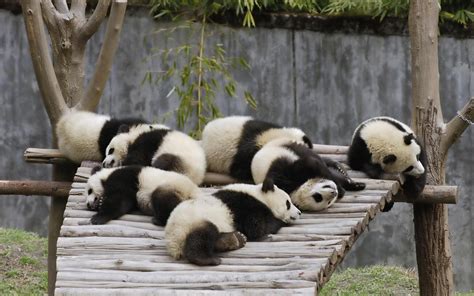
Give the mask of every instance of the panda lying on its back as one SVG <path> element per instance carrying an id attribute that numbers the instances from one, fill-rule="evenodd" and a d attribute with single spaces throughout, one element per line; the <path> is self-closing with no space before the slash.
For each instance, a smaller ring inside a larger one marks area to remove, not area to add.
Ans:
<path id="1" fill-rule="evenodd" d="M 237 249 L 243 247 L 246 241 L 246 237 L 250 240 L 255 240 L 271 233 L 275 233 L 283 226 L 299 218 L 301 212 L 294 206 L 286 193 L 275 186 L 265 192 L 262 189 L 262 185 L 238 184 L 233 184 L 224 187 L 210 196 L 201 196 L 195 199 L 185 201 L 178 205 L 170 216 L 165 231 L 165 236 L 168 242 L 167 247 L 171 255 L 177 259 L 184 257 L 192 263 L 199 265 L 220 265 L 220 260 L 213 252 L 223 252 Z"/>
<path id="2" fill-rule="evenodd" d="M 121 126 L 125 126 L 133 128 L 143 124 L 147 124 L 145 120 L 137 118 L 111 119 L 109 116 L 83 111 L 76 111 L 66 114 L 61 117 L 56 126 L 56 134 L 58 141 L 58 148 L 64 155 L 75 163 L 79 163 L 85 160 L 98 161 L 102 161 L 105 156 L 105 150 L 111 139 L 119 132 Z"/>
<path id="3" fill-rule="evenodd" d="M 133 132 L 123 135 L 118 135 L 112 140 L 107 148 L 107 156 L 103 163 L 104 167 L 109 167 L 121 165 L 136 165 L 151 166 L 168 171 L 172 171 L 184 174 L 197 184 L 201 184 L 204 178 L 206 170 L 206 160 L 204 152 L 198 142 L 189 136 L 179 131 L 173 130 L 163 125 L 153 125 L 153 129 L 145 132 Z"/>
<path id="4" fill-rule="evenodd" d="M 253 157 L 261 147 L 272 140 L 279 138 L 287 138 L 303 142 L 311 149 L 313 144 L 303 131 L 297 128 L 289 128 L 283 127 L 270 123 L 254 119 L 247 116 L 231 116 L 214 120 L 208 123 L 205 127 L 202 134 L 202 143 L 206 156 L 209 171 L 218 173 L 227 174 L 241 181 L 252 182 L 252 175 L 250 167 L 251 163 Z"/>
<path id="5" fill-rule="evenodd" d="M 327 159 L 323 159 L 316 153 L 301 142 L 290 140 L 292 139 L 276 139 L 265 145 L 253 158 L 251 167 L 254 183 L 275 184 L 289 194 L 294 204 L 302 210 L 316 211 L 325 209 L 332 205 L 338 196 L 342 197 L 346 190 L 361 190 L 365 188 L 365 184 L 352 181 L 349 177 L 341 173 L 337 163 Z M 328 166 L 335 168 L 330 170 Z"/>
<path id="6" fill-rule="evenodd" d="M 348 152 L 348 162 L 350 167 L 355 170 L 359 170 L 365 172 L 370 178 L 381 178 L 383 173 L 397 173 L 401 174 L 402 188 L 407 195 L 415 197 L 419 195 L 423 190 L 426 183 L 426 157 L 424 149 L 415 137 L 413 130 L 403 123 L 390 117 L 375 117 L 365 121 L 356 128 L 353 136 L 351 145 Z"/>
<path id="7" fill-rule="evenodd" d="M 147 215 L 154 215 L 153 223 L 157 225 L 164 226 L 172 210 L 183 200 L 195 197 L 199 194 L 199 189 L 190 179 L 183 175 L 174 172 L 170 172 L 150 167 L 132 166 L 126 166 L 126 167 L 102 169 L 91 176 L 88 180 L 85 193 L 87 197 L 87 207 L 92 210 L 96 210 L 99 212 L 91 218 L 91 224 L 104 224 L 113 219 L 115 219 L 137 208 Z"/>

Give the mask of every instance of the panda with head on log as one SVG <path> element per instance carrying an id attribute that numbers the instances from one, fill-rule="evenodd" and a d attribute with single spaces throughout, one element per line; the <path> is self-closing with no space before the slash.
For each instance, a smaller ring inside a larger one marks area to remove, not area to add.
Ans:
<path id="1" fill-rule="evenodd" d="M 177 130 L 173 130 L 163 125 L 153 125 L 154 129 L 143 132 L 130 131 L 128 134 L 120 134 L 112 139 L 106 150 L 107 155 L 103 162 L 103 167 L 113 167 L 121 165 L 136 165 L 151 166 L 168 171 L 172 171 L 184 174 L 197 184 L 201 184 L 204 178 L 206 170 L 206 159 L 203 148 L 198 142 L 186 134 Z"/>
<path id="2" fill-rule="evenodd" d="M 257 152 L 252 161 L 251 167 L 254 183 L 275 184 L 289 194 L 293 202 L 299 209 L 307 211 L 316 211 L 323 210 L 329 207 L 339 198 L 343 196 L 346 190 L 350 190 L 357 191 L 365 188 L 365 183 L 355 182 L 347 176 L 342 166 L 338 163 L 329 159 L 323 159 L 316 153 L 302 142 L 284 138 L 274 140 L 265 145 L 261 150 Z"/>
<path id="3" fill-rule="evenodd" d="M 372 178 L 378 179 L 382 177 L 383 173 L 400 174 L 400 179 L 404 193 L 408 196 L 416 197 L 420 195 L 423 190 L 426 183 L 426 165 L 427 163 L 425 151 L 416 138 L 412 129 L 405 124 L 393 118 L 383 116 L 368 119 L 359 125 L 354 132 L 351 144 L 348 153 L 348 164 L 352 169 L 362 171 Z"/>
<path id="4" fill-rule="evenodd" d="M 202 133 L 202 146 L 205 152 L 209 171 L 217 173 L 225 174 L 244 182 L 252 182 L 252 175 L 250 167 L 252 159 L 259 149 L 272 140 L 280 138 L 286 138 L 301 141 L 310 148 L 312 148 L 312 142 L 304 132 L 297 128 L 292 128 L 282 127 L 275 124 L 254 119 L 248 116 L 231 116 L 213 120 L 206 125 Z"/>
<path id="5" fill-rule="evenodd" d="M 238 249 L 244 246 L 247 240 L 252 241 L 257 240 L 266 235 L 275 233 L 282 227 L 289 224 L 298 219 L 301 213 L 292 203 L 288 195 L 284 191 L 273 185 L 232 184 L 224 187 L 211 195 L 205 195 L 195 199 L 186 200 L 179 204 L 171 214 L 165 229 L 165 237 L 167 241 L 167 248 L 172 257 L 177 259 L 186 258 L 189 262 L 199 265 L 218 265 L 222 261 L 217 256 L 216 252 L 224 252 Z M 268 190 L 263 190 L 264 185 Z"/>
<path id="6" fill-rule="evenodd" d="M 111 220 L 116 219 L 134 210 L 138 209 L 148 215 L 153 215 L 153 223 L 157 225 L 164 226 L 171 212 L 181 201 L 199 196 L 200 191 L 196 184 L 192 182 L 189 178 L 179 173 L 167 171 L 151 167 L 133 166 L 125 166 L 116 168 L 106 168 L 102 169 L 98 167 L 93 170 L 92 174 L 87 183 L 85 192 L 87 208 L 99 212 L 91 218 L 91 224 L 104 224 Z"/>
<path id="7" fill-rule="evenodd" d="M 145 120 L 138 118 L 131 118 L 115 119 L 108 116 L 85 111 L 73 111 L 63 115 L 56 125 L 56 134 L 58 141 L 58 148 L 66 157 L 76 163 L 80 163 L 85 160 L 100 161 L 104 160 L 106 147 L 114 136 L 121 132 L 121 128 L 126 127 L 132 129 L 150 129 Z"/>

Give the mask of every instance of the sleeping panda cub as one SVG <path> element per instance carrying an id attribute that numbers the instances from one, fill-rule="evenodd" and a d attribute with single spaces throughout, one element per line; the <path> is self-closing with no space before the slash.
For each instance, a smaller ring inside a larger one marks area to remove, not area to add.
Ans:
<path id="1" fill-rule="evenodd" d="M 89 178 L 85 191 L 87 207 L 98 212 L 91 219 L 91 224 L 104 224 L 111 220 L 115 219 L 137 208 L 145 214 L 154 216 L 153 223 L 160 226 L 164 226 L 171 212 L 181 201 L 192 198 L 199 195 L 199 189 L 190 179 L 183 175 L 173 172 L 166 171 L 151 167 L 133 166 L 128 166 L 124 167 L 100 169 Z"/>
<path id="2" fill-rule="evenodd" d="M 189 262 L 199 265 L 218 265 L 221 261 L 214 252 L 224 252 L 238 249 L 244 246 L 247 239 L 251 241 L 259 239 L 268 234 L 275 233 L 282 227 L 298 219 L 301 213 L 292 203 L 288 195 L 276 186 L 271 187 L 267 185 L 267 191 L 262 191 L 262 184 L 257 185 L 243 184 L 233 184 L 224 187 L 211 195 L 205 195 L 195 199 L 185 201 L 178 205 L 170 216 L 165 231 L 165 236 L 167 240 L 167 248 L 173 258 L 177 259 L 186 258 Z"/>
<path id="3" fill-rule="evenodd" d="M 276 139 L 265 145 L 261 150 L 257 152 L 252 161 L 251 167 L 254 183 L 274 184 L 289 194 L 294 204 L 301 210 L 314 211 L 324 210 L 329 207 L 336 201 L 337 197 L 342 197 L 346 190 L 361 190 L 365 188 L 365 183 L 355 182 L 346 175 L 342 167 L 336 162 L 328 159 L 324 159 L 303 143 L 289 139 Z"/>
<path id="4" fill-rule="evenodd" d="M 80 111 L 75 111 L 66 114 L 61 117 L 56 126 L 56 134 L 58 141 L 58 148 L 66 157 L 76 163 L 80 163 L 85 160 L 98 161 L 102 161 L 105 156 L 105 149 L 113 137 L 118 133 L 121 126 L 126 126 L 133 129 L 141 125 L 146 126 L 146 120 L 135 118 L 114 119 L 104 115 L 100 115 L 92 112 Z"/>
<path id="5" fill-rule="evenodd" d="M 348 153 L 348 164 L 352 169 L 363 171 L 371 178 L 381 178 L 384 173 L 400 174 L 403 191 L 409 196 L 415 197 L 421 194 L 426 183 L 426 155 L 424 149 L 417 140 L 412 129 L 405 124 L 393 118 L 381 116 L 369 119 L 360 124 L 355 130 Z"/>
<path id="6" fill-rule="evenodd" d="M 103 167 L 111 167 L 121 165 L 135 165 L 152 166 L 163 170 L 181 173 L 187 176 L 196 184 L 201 184 L 204 178 L 206 170 L 206 160 L 204 151 L 197 141 L 184 133 L 169 128 L 163 125 L 153 125 L 154 129 L 144 132 L 133 132 L 123 135 L 118 135 L 112 140 L 107 148 L 107 156 L 103 163 Z"/>
<path id="7" fill-rule="evenodd" d="M 119 132 L 109 143 L 105 151 L 106 156 L 102 162 L 102 166 L 106 168 L 121 166 L 123 161 L 128 153 L 128 149 L 129 145 L 133 143 L 141 134 L 157 129 L 161 129 L 170 130 L 170 128 L 164 125 L 160 124 L 150 124 L 148 128 L 144 127 L 138 127 L 130 129 L 125 126 L 120 127 Z"/>
<path id="8" fill-rule="evenodd" d="M 239 180 L 246 182 L 252 182 L 252 175 L 250 167 L 251 163 L 253 157 L 261 147 L 272 140 L 280 138 L 287 138 L 299 141 L 303 141 L 309 148 L 312 148 L 312 142 L 303 131 L 297 128 L 292 128 L 282 127 L 275 124 L 253 119 L 252 117 L 244 116 L 231 116 L 223 118 L 216 119 L 208 123 L 205 127 L 202 134 L 202 145 L 206 155 L 208 166 L 208 170 L 217 173 L 227 174 Z"/>

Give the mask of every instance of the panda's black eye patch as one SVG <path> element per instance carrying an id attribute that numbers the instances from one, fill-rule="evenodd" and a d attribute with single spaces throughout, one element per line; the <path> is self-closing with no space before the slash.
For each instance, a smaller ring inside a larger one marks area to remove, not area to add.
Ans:
<path id="1" fill-rule="evenodd" d="M 114 148 L 111 148 L 108 153 L 108 155 L 115 153 L 114 152 Z"/>
<path id="2" fill-rule="evenodd" d="M 89 189 L 88 191 L 88 195 L 92 194 L 92 189 Z"/>
<path id="3" fill-rule="evenodd" d="M 402 172 L 405 172 L 403 173 L 411 171 L 414 167 L 412 166 L 410 166 Z"/>
<path id="4" fill-rule="evenodd" d="M 289 210 L 291 206 L 291 203 L 287 200 L 286 202 L 287 210 Z"/>
<path id="5" fill-rule="evenodd" d="M 321 194 L 320 193 L 317 193 L 313 194 L 313 198 L 317 203 L 318 201 L 318 203 L 323 201 L 323 198 Z"/>

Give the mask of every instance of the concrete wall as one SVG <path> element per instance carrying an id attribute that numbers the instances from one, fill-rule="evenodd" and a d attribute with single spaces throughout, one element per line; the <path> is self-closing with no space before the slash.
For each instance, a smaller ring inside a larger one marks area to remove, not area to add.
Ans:
<path id="1" fill-rule="evenodd" d="M 378 115 L 389 115 L 410 122 L 410 71 L 408 38 L 399 36 L 348 35 L 278 29 L 235 29 L 213 26 L 209 44 L 222 41 L 229 56 L 243 56 L 253 66 L 251 71 L 235 71 L 235 78 L 257 98 L 259 105 L 256 113 L 240 100 L 219 96 L 217 103 L 225 115 L 246 113 L 283 124 L 298 125 L 307 131 L 316 143 L 348 145 L 353 130 L 361 120 Z M 49 123 L 42 105 L 32 68 L 22 18 L 0 9 L 0 132 L 0 179 L 48 179 L 50 175 L 47 165 L 24 164 L 22 153 L 26 147 L 48 147 L 51 139 Z M 161 48 L 189 40 L 185 33 L 174 34 L 175 41 L 167 44 L 163 39 L 150 34 L 157 24 L 141 13 L 134 13 L 127 17 L 115 63 L 100 106 L 100 112 L 116 115 L 139 115 L 158 122 L 166 113 L 175 109 L 178 103 L 175 97 L 165 98 L 171 87 L 171 82 L 158 85 L 141 84 L 147 69 L 158 69 L 159 59 L 147 60 L 153 48 Z M 473 151 L 474 129 L 470 127 L 449 154 L 447 183 L 460 186 L 459 203 L 450 207 L 450 222 L 456 286 L 458 290 L 474 289 L 474 253 L 473 249 L 474 229 L 473 217 L 474 163 Z M 344 262 L 344 266 L 357 266 L 373 264 L 394 264 L 415 267 L 412 206 L 398 203 L 391 212 L 379 215 L 362 236 Z M 474 39 L 463 40 L 441 37 L 439 47 L 441 92 L 445 119 L 451 118 L 470 96 L 474 95 Z M 23 228 L 45 234 L 47 225 L 48 200 L 41 197 L 6 197 L 0 197 L 0 226 Z M 89 48 L 89 70 L 96 58 L 104 32 L 103 27 Z M 172 118 L 166 123 L 175 125 Z"/>

